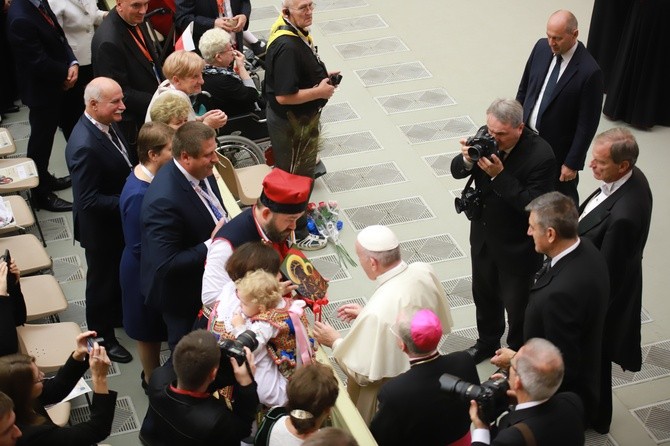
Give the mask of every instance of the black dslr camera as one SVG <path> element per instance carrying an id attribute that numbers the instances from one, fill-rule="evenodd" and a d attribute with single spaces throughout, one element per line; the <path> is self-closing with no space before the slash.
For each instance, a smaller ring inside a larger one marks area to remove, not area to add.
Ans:
<path id="1" fill-rule="evenodd" d="M 439 379 L 441 390 L 450 393 L 457 395 L 464 401 L 475 400 L 478 406 L 478 417 L 485 423 L 490 424 L 496 421 L 499 416 L 508 410 L 509 404 L 507 393 L 509 389 L 509 384 L 506 378 L 492 379 L 487 380 L 480 385 L 472 384 L 464 381 L 452 375 L 444 373 Z"/>
<path id="2" fill-rule="evenodd" d="M 468 186 L 461 192 L 461 197 L 455 198 L 454 204 L 456 212 L 459 214 L 463 212 L 469 220 L 477 220 L 481 217 L 482 209 L 481 190 Z"/>
<path id="3" fill-rule="evenodd" d="M 236 383 L 232 366 L 228 358 L 234 358 L 240 366 L 245 362 L 250 374 L 252 373 L 247 362 L 246 364 L 246 355 L 244 347 L 248 347 L 253 352 L 257 348 L 259 344 L 255 333 L 250 330 L 246 330 L 235 339 L 219 339 L 219 347 L 221 351 L 221 357 L 216 380 L 216 384 L 219 388 L 228 386 Z"/>
<path id="4" fill-rule="evenodd" d="M 500 158 L 497 141 L 489 134 L 487 126 L 481 126 L 474 136 L 468 138 L 465 145 L 468 146 L 468 155 L 472 161 L 476 163 L 480 158 L 484 157 L 489 158 L 494 154 Z"/>

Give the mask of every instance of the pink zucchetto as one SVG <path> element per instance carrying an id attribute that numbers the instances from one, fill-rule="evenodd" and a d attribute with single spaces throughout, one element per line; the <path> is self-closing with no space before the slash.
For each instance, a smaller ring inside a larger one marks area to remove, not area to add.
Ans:
<path id="1" fill-rule="evenodd" d="M 422 351 L 431 351 L 436 349 L 443 333 L 441 323 L 439 319 L 434 312 L 428 309 L 422 309 L 417 311 L 411 321 L 410 328 L 411 337 L 415 345 Z"/>

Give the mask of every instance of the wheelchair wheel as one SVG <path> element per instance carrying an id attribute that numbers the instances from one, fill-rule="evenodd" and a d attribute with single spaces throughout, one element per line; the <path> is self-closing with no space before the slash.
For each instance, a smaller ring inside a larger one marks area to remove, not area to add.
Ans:
<path id="1" fill-rule="evenodd" d="M 263 150 L 253 141 L 245 137 L 233 135 L 227 135 L 218 138 L 217 151 L 228 158 L 235 168 L 239 168 L 262 164 L 266 162 Z"/>

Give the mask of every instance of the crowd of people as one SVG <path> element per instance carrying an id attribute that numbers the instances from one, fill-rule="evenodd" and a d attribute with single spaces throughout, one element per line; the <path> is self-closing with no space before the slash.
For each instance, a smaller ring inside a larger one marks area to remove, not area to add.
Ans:
<path id="1" fill-rule="evenodd" d="M 608 433 L 612 414 L 611 361 L 630 371 L 640 371 L 641 261 L 651 219 L 652 197 L 648 182 L 636 163 L 640 150 L 631 132 L 621 127 L 596 134 L 602 108 L 604 86 L 602 70 L 579 39 L 578 21 L 570 11 L 558 10 L 547 19 L 547 39 L 539 39 L 528 60 L 515 99 L 495 99 L 488 108 L 482 132 L 495 149 L 478 157 L 466 139 L 450 165 L 454 179 L 470 179 L 461 203 L 469 210 L 473 297 L 476 308 L 477 342 L 466 350 L 443 355 L 437 348 L 453 324 L 445 292 L 431 264 L 403 261 L 398 237 L 389 227 L 374 225 L 359 231 L 354 244 L 360 267 L 377 287 L 365 306 L 346 304 L 336 310 L 337 317 L 352 325 L 346 336 L 319 319 L 311 327 L 295 285 L 284 278 L 279 267 L 292 248 L 308 251 L 324 248 L 327 238 L 308 232 L 305 213 L 316 178 L 325 168 L 314 150 L 295 138 L 304 133 L 317 142 L 321 111 L 336 90 L 339 72 L 326 69 L 309 32 L 315 7 L 311 0 L 285 0 L 267 43 L 249 33 L 250 0 L 176 0 L 175 23 L 181 30 L 192 24 L 198 52 L 174 51 L 162 62 L 144 23 L 149 0 L 119 0 L 110 12 L 99 11 L 92 1 L 82 1 L 80 10 L 56 0 L 13 0 L 8 16 L 9 37 L 19 51 L 17 68 L 31 67 L 21 80 L 21 99 L 30 109 L 31 135 L 27 153 L 36 163 L 41 185 L 34 191 L 36 205 L 50 211 L 73 211 L 74 236 L 84 250 L 88 267 L 85 295 L 87 331 L 76 338 L 77 347 L 53 379 L 45 380 L 32 357 L 20 353 L 14 328 L 26 321 L 17 265 L 0 260 L 0 314 L 3 331 L 0 362 L 0 444 L 92 444 L 109 435 L 117 393 L 108 389 L 106 375 L 111 361 L 129 363 L 134 357 L 114 336 L 120 326 L 136 343 L 142 370 L 140 382 L 150 402 L 139 437 L 146 445 L 239 444 L 257 431 L 256 445 L 356 444 L 340 430 L 322 429 L 340 393 L 333 370 L 315 360 L 318 345 L 328 347 L 347 378 L 347 393 L 378 444 L 478 444 L 583 444 L 585 428 Z M 216 135 L 230 117 L 251 112 L 265 113 L 275 161 L 256 204 L 233 216 L 226 207 L 212 170 L 218 161 Z M 482 386 L 475 365 L 487 359 L 497 366 L 516 410 L 501 419 L 495 431 L 482 403 L 440 386 L 444 373 L 473 386 Z M 90 422 L 59 428 L 49 418 L 44 406 L 61 400 L 90 366 L 94 391 Z M 56 179 L 47 169 L 56 128 L 61 127 L 67 140 L 65 156 L 70 176 Z M 265 89 L 259 92 L 244 65 L 244 44 L 265 57 Z M 602 186 L 580 203 L 577 183 L 592 145 L 591 171 Z M 172 357 L 160 366 L 161 343 L 167 342 Z M 72 204 L 53 192 L 72 186 Z M 208 101 L 196 99 L 204 88 L 212 94 Z M 507 346 L 501 345 L 507 314 Z M 558 427 L 555 417 L 570 419 Z"/>

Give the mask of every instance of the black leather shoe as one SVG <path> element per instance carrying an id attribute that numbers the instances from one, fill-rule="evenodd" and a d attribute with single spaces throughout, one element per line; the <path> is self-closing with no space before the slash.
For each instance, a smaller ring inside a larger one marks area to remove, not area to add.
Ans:
<path id="1" fill-rule="evenodd" d="M 130 352 L 118 343 L 107 343 L 105 347 L 106 347 L 107 354 L 110 359 L 115 362 L 122 363 L 127 363 L 131 362 L 133 358 Z"/>
<path id="2" fill-rule="evenodd" d="M 71 187 L 72 183 L 70 175 L 59 178 L 52 176 L 49 181 L 50 187 L 52 191 L 61 191 L 67 189 Z"/>
<path id="3" fill-rule="evenodd" d="M 62 199 L 53 193 L 49 193 L 45 195 L 34 195 L 34 203 L 35 207 L 39 210 L 41 209 L 53 212 L 68 212 L 72 211 L 72 203 L 63 199 Z"/>
<path id="4" fill-rule="evenodd" d="M 484 360 L 492 358 L 495 354 L 495 353 L 498 348 L 494 347 L 487 347 L 480 344 L 475 344 L 475 345 L 465 350 L 473 359 L 476 364 L 478 364 Z"/>
<path id="5" fill-rule="evenodd" d="M 324 164 L 321 160 L 315 165 L 314 174 L 314 179 L 316 179 L 326 174 L 327 172 L 326 166 Z"/>

